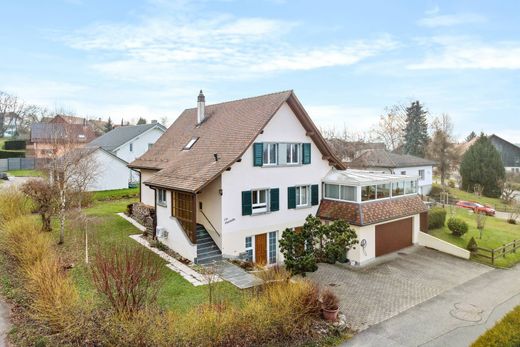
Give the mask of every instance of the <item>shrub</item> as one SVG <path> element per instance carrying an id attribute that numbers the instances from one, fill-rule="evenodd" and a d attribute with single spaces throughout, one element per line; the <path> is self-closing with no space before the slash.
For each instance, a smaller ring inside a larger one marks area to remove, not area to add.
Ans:
<path id="1" fill-rule="evenodd" d="M 467 233 L 468 229 L 468 224 L 463 220 L 459 218 L 453 217 L 449 219 L 447 224 L 449 229 L 452 233 L 454 235 L 459 237 Z"/>
<path id="2" fill-rule="evenodd" d="M 451 179 L 448 181 L 448 186 L 451 188 L 455 188 L 455 180 Z"/>
<path id="3" fill-rule="evenodd" d="M 6 151 L 0 150 L 0 159 L 15 158 L 25 158 L 25 154 L 24 152 L 10 151 Z"/>
<path id="4" fill-rule="evenodd" d="M 516 219 L 515 219 L 510 218 L 506 221 L 510 224 L 516 225 L 517 224 Z"/>
<path id="5" fill-rule="evenodd" d="M 428 212 L 428 230 L 436 229 L 441 228 L 445 225 L 446 217 L 447 213 L 445 209 L 436 207 L 437 208 L 431 208 Z"/>
<path id="6" fill-rule="evenodd" d="M 118 314 L 131 315 L 156 299 L 159 286 L 157 282 L 161 279 L 162 271 L 161 273 L 162 263 L 155 255 L 144 248 L 133 248 L 121 246 L 116 246 L 103 249 L 98 248 L 92 264 L 92 275 L 93 281 L 98 291 L 105 296 L 112 307 Z"/>
<path id="7" fill-rule="evenodd" d="M 469 241 L 467 246 L 466 249 L 473 253 L 474 251 L 475 253 L 478 249 L 478 245 L 474 237 L 471 237 L 470 241 Z"/>
<path id="8" fill-rule="evenodd" d="M 430 195 L 432 198 L 439 199 L 441 192 L 443 191 L 441 186 L 437 184 L 433 184 L 430 193 Z"/>
<path id="9" fill-rule="evenodd" d="M 4 142 L 4 149 L 7 150 L 22 150 L 26 149 L 26 141 L 24 140 L 9 140 Z"/>
<path id="10" fill-rule="evenodd" d="M 330 310 L 335 310 L 339 308 L 339 300 L 335 293 L 331 290 L 327 288 L 325 289 L 324 289 L 321 296 L 321 300 L 323 309 Z"/>
<path id="11" fill-rule="evenodd" d="M 31 179 L 23 184 L 21 187 L 22 192 L 26 194 L 34 203 L 35 212 L 39 213 L 42 223 L 42 231 L 52 231 L 51 222 L 51 218 L 57 213 L 58 207 L 58 200 L 57 202 L 58 193 L 54 187 L 47 181 L 39 179 Z"/>
<path id="12" fill-rule="evenodd" d="M 15 219 L 23 215 L 30 213 L 31 207 L 27 198 L 24 194 L 13 188 L 8 189 L 0 190 L 0 226 L 8 221 Z"/>

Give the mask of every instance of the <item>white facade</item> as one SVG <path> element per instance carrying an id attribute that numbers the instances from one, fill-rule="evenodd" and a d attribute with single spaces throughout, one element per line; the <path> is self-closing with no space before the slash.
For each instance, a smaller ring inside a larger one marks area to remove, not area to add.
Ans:
<path id="1" fill-rule="evenodd" d="M 128 171 L 127 163 L 111 154 L 101 149 L 98 149 L 91 154 L 89 160 L 95 161 L 97 167 L 95 180 L 87 186 L 87 191 L 97 191 L 121 189 L 128 188 L 128 179 L 127 175 Z"/>
<path id="2" fill-rule="evenodd" d="M 431 191 L 432 187 L 433 179 L 432 180 L 433 172 L 433 166 L 421 166 L 407 167 L 391 168 L 393 169 L 385 168 L 369 168 L 375 170 L 380 170 L 386 173 L 390 173 L 398 175 L 418 176 L 419 178 L 418 182 L 419 194 L 422 195 L 429 195 Z"/>
<path id="3" fill-rule="evenodd" d="M 146 186 L 143 182 L 147 181 L 151 176 L 157 172 L 158 171 L 152 170 L 140 169 L 141 181 L 140 190 L 141 202 L 145 204 L 150 206 L 154 206 L 155 202 L 155 191 L 148 186 Z"/>

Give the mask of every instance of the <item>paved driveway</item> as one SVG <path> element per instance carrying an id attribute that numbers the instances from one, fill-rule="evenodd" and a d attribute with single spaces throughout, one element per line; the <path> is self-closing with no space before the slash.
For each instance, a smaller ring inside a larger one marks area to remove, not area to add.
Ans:
<path id="1" fill-rule="evenodd" d="M 350 327 L 355 330 L 363 330 L 396 315 L 437 295 L 492 270 L 490 267 L 461 259 L 419 246 L 414 246 L 378 260 L 378 264 L 360 269 L 351 269 L 343 265 L 320 264 L 316 272 L 308 274 L 309 278 L 329 287 L 341 298 L 341 309 L 346 315 Z"/>
<path id="2" fill-rule="evenodd" d="M 29 180 L 36 178 L 34 177 L 19 177 L 9 176 L 9 180 L 2 180 L 0 185 L 0 189 L 8 189 L 9 187 L 16 186 L 14 187 L 19 186 L 28 181 Z"/>

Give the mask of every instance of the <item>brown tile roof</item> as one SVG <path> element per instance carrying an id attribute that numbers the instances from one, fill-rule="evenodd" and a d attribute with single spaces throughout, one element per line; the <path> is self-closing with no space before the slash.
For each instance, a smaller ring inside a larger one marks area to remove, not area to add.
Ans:
<path id="1" fill-rule="evenodd" d="M 133 168 L 138 168 L 160 170 L 144 183 L 148 185 L 193 192 L 197 192 L 214 179 L 239 159 L 282 105 L 286 101 L 320 150 L 323 156 L 338 168 L 343 168 L 341 162 L 334 156 L 316 127 L 292 91 L 284 91 L 255 97 L 205 106 L 206 119 L 201 124 L 197 126 L 197 108 L 191 108 L 184 111 L 150 150 L 129 165 Z M 182 150 L 192 138 L 199 138 L 190 150 Z M 218 161 L 215 160 L 214 154 L 218 154 Z"/>
<path id="2" fill-rule="evenodd" d="M 318 217 L 327 220 L 336 220 L 341 219 L 346 221 L 351 224 L 360 226 L 374 224 L 413 215 L 427 211 L 427 208 L 418 195 L 393 198 L 362 203 L 356 203 L 339 201 L 323 199 L 320 204 L 317 214 Z"/>
<path id="3" fill-rule="evenodd" d="M 348 167 L 357 168 L 368 168 L 372 167 L 391 168 L 422 166 L 437 165 L 434 161 L 410 155 L 393 153 L 384 149 L 370 149 L 366 150 L 351 162 L 347 163 Z"/>
<path id="4" fill-rule="evenodd" d="M 97 137 L 90 127 L 79 124 L 57 123 L 35 123 L 31 125 L 30 140 L 31 143 L 47 143 L 61 140 L 65 141 L 69 141 L 72 143 L 88 143 Z"/>

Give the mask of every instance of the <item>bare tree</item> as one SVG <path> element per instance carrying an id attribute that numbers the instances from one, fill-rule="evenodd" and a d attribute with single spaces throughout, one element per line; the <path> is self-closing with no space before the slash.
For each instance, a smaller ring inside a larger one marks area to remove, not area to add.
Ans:
<path id="1" fill-rule="evenodd" d="M 505 204 L 509 205 L 515 202 L 518 195 L 518 193 L 515 189 L 515 187 L 513 183 L 508 181 L 506 181 L 501 184 L 502 186 L 502 194 L 501 198 L 504 202 Z"/>
<path id="2" fill-rule="evenodd" d="M 379 122 L 372 130 L 376 137 L 385 143 L 387 149 L 391 151 L 398 151 L 404 143 L 404 134 L 406 114 L 406 106 L 399 104 L 397 104 L 385 109 L 385 114 L 380 116 Z"/>
<path id="3" fill-rule="evenodd" d="M 480 239 L 482 239 L 483 234 L 483 230 L 484 230 L 487 218 L 487 215 L 484 213 L 477 211 L 475 211 L 475 216 L 477 227 L 477 228 L 479 231 Z"/>
<path id="4" fill-rule="evenodd" d="M 456 165 L 459 159 L 458 153 L 455 147 L 455 141 L 452 134 L 453 130 L 453 125 L 448 114 L 443 114 L 443 115 L 435 119 L 432 125 L 434 130 L 432 139 L 428 147 L 427 153 L 428 157 L 437 163 L 437 169 L 440 175 L 442 188 L 445 186 L 445 180 L 454 166 Z"/>

